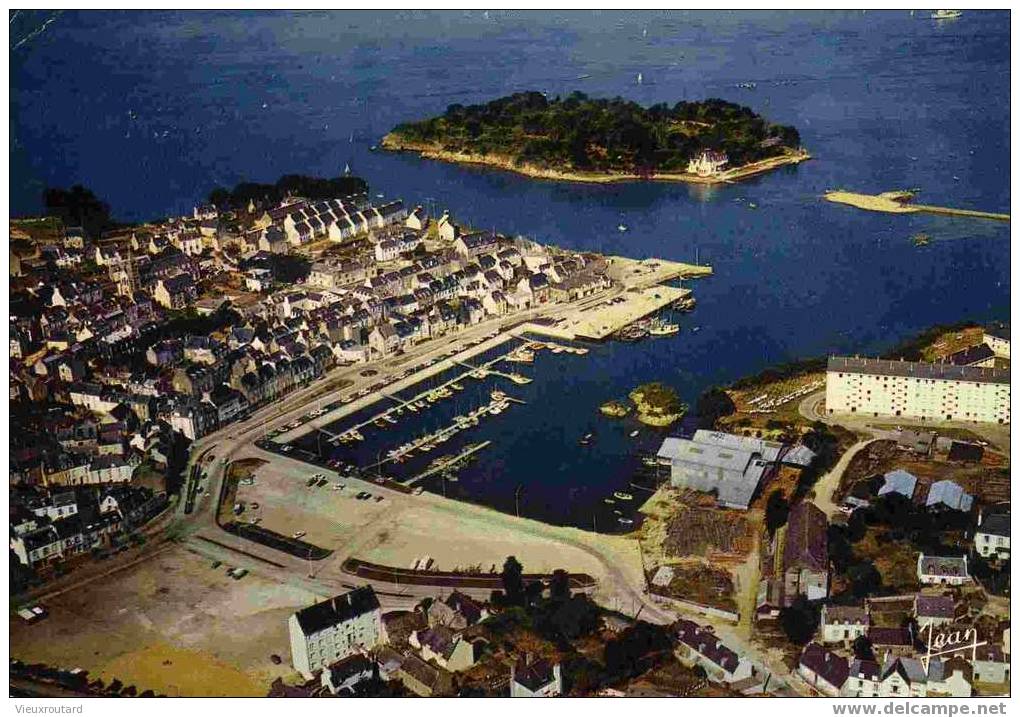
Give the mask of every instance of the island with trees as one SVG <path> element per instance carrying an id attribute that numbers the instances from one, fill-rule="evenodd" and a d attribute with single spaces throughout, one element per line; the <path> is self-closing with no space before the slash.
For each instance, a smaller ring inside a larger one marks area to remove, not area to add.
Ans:
<path id="1" fill-rule="evenodd" d="M 719 99 L 662 103 L 647 107 L 622 98 L 592 98 L 580 92 L 550 99 L 543 92 L 522 92 L 477 105 L 451 104 L 442 116 L 397 125 L 380 143 L 387 150 L 417 152 L 423 157 L 461 163 L 481 164 L 542 178 L 571 181 L 602 182 L 641 180 L 681 181 L 710 184 L 730 182 L 806 160 L 811 156 L 801 147 L 798 129 L 770 122 L 747 107 Z"/>

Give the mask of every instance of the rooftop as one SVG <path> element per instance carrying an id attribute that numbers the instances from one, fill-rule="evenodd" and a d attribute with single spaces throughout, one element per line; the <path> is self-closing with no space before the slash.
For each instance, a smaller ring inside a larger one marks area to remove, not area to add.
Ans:
<path id="1" fill-rule="evenodd" d="M 299 625 L 304 635 L 311 635 L 344 622 L 351 619 L 380 608 L 380 604 L 371 586 L 363 586 L 351 591 L 323 601 L 295 613 Z"/>
<path id="2" fill-rule="evenodd" d="M 842 372 L 884 376 L 893 376 L 924 379 L 934 379 L 1004 384 L 1008 385 L 1010 381 L 1009 370 L 968 366 L 959 366 L 948 363 L 933 363 L 898 361 L 880 359 L 849 357 L 829 357 L 827 367 L 827 372 Z"/>

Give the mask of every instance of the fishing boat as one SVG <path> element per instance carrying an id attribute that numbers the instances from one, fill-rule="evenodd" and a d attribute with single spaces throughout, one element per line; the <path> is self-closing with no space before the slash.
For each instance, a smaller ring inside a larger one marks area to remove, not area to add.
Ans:
<path id="1" fill-rule="evenodd" d="M 629 501 L 633 499 L 632 495 L 628 493 L 618 491 L 613 493 L 614 497 L 619 500 Z"/>
<path id="2" fill-rule="evenodd" d="M 648 333 L 653 336 L 668 336 L 677 334 L 680 330 L 680 326 L 675 323 L 666 322 L 658 318 L 653 320 L 648 330 Z"/>
<path id="3" fill-rule="evenodd" d="M 508 361 L 524 363 L 533 363 L 535 358 L 535 352 L 526 348 L 523 348 L 511 353 L 507 357 Z"/>
<path id="4" fill-rule="evenodd" d="M 696 307 L 696 302 L 694 298 L 690 296 L 677 300 L 673 305 L 676 310 L 683 312 L 687 312 L 692 310 Z"/>

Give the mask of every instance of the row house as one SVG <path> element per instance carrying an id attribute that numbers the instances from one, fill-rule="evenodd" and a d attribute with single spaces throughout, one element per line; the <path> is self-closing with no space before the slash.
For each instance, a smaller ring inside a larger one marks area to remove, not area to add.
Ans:
<path id="1" fill-rule="evenodd" d="M 186 273 L 182 273 L 172 277 L 158 280 L 153 295 L 153 299 L 162 306 L 169 309 L 182 310 L 194 302 L 198 294 L 197 288 L 191 275 Z"/>

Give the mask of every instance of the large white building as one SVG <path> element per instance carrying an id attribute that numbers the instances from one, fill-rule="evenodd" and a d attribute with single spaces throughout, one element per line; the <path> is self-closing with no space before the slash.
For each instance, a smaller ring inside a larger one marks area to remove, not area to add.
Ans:
<path id="1" fill-rule="evenodd" d="M 990 347 L 996 356 L 1007 359 L 1010 359 L 1010 331 L 1009 327 L 1003 324 L 994 324 L 984 328 L 983 338 L 983 342 Z"/>
<path id="2" fill-rule="evenodd" d="M 371 586 L 364 586 L 295 612 L 288 620 L 293 666 L 308 680 L 325 667 L 356 653 L 369 650 L 385 642 L 385 633 L 381 618 L 380 603 Z"/>
<path id="3" fill-rule="evenodd" d="M 826 379 L 826 410 L 830 413 L 855 413 L 871 416 L 897 416 L 937 420 L 1010 424 L 1010 387 L 1008 370 L 967 366 L 849 357 L 831 357 L 828 361 Z"/>

